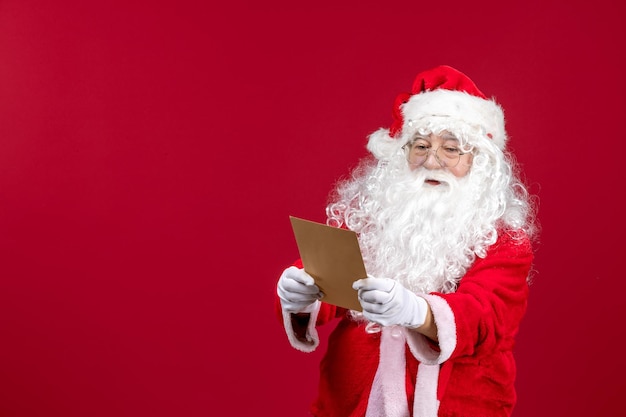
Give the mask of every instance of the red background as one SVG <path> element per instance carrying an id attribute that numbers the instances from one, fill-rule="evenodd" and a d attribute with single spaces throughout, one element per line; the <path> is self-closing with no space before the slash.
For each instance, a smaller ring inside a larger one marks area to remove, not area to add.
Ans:
<path id="1" fill-rule="evenodd" d="M 519 404 L 514 416 L 605 416 L 621 414 L 626 359 L 622 352 L 621 331 L 626 310 L 622 298 L 626 286 L 621 266 L 625 230 L 623 194 L 625 82 L 623 13 L 618 1 L 527 1 L 509 5 L 504 2 L 234 2 L 217 5 L 199 1 L 113 2 L 0 0 L 0 415 L 4 417 L 59 416 L 304 416 L 315 391 L 318 363 L 325 347 L 310 355 L 291 349 L 272 311 L 275 280 L 297 254 L 287 215 L 323 221 L 327 191 L 365 152 L 366 135 L 389 122 L 394 95 L 409 88 L 415 73 L 439 64 L 449 64 L 469 74 L 484 92 L 495 97 L 505 107 L 511 146 L 521 163 L 531 190 L 540 197 L 539 217 L 543 228 L 529 308 L 517 344 Z"/>

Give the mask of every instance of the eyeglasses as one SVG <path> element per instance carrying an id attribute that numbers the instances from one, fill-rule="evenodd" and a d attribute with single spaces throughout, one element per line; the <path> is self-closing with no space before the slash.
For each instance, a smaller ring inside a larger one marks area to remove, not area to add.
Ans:
<path id="1" fill-rule="evenodd" d="M 407 160 L 409 164 L 416 167 L 424 164 L 428 158 L 431 151 L 434 152 L 435 160 L 443 167 L 452 168 L 458 164 L 462 155 L 468 154 L 470 152 L 462 152 L 459 148 L 452 145 L 443 145 L 435 149 L 430 148 L 429 145 L 416 141 L 405 144 L 402 148 L 405 152 Z"/>

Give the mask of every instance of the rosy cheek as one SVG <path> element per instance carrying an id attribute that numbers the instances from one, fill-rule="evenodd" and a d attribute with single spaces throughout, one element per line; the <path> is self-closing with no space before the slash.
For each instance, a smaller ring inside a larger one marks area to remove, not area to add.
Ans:
<path id="1" fill-rule="evenodd" d="M 455 176 L 459 178 L 463 177 L 469 173 L 473 160 L 473 158 L 468 159 L 470 160 L 465 161 L 461 160 L 459 164 L 456 166 L 452 172 Z M 470 157 L 472 156 L 471 154 Z"/>
<path id="2" fill-rule="evenodd" d="M 469 171 L 470 166 L 462 165 L 458 165 L 452 169 L 451 172 L 455 177 L 460 178 L 466 176 Z"/>

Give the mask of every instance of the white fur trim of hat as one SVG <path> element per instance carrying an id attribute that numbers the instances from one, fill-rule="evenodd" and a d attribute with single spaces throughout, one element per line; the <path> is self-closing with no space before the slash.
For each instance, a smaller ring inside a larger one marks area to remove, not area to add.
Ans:
<path id="1" fill-rule="evenodd" d="M 379 159 L 384 159 L 392 155 L 409 140 L 418 131 L 425 131 L 431 133 L 438 133 L 444 130 L 470 141 L 477 135 L 486 137 L 502 150 L 505 148 L 507 138 L 503 108 L 494 100 L 486 98 L 467 76 L 450 67 L 441 66 L 417 75 L 413 88 L 413 94 L 405 94 L 397 99 L 394 110 L 394 125 L 389 129 L 381 128 L 370 135 L 367 148 Z"/>

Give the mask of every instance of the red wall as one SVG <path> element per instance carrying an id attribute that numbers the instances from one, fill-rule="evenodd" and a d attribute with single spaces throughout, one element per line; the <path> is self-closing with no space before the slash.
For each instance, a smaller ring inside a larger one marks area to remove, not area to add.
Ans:
<path id="1" fill-rule="evenodd" d="M 1 0 L 0 5 L 0 417 L 245 416 L 249 415 L 304 416 L 314 394 L 321 351 L 308 355 L 291 350 L 273 313 L 274 284 L 282 269 L 298 255 L 287 218 L 290 214 L 323 221 L 326 192 L 365 152 L 366 135 L 389 122 L 394 95 L 409 88 L 416 72 L 445 62 L 469 74 L 484 92 L 495 96 L 506 110 L 511 145 L 524 169 L 531 191 L 539 196 L 543 230 L 529 307 L 517 344 L 519 403 L 514 416 L 581 416 L 619 414 L 626 361 L 618 341 L 626 311 L 621 297 L 626 285 L 619 266 L 623 258 L 624 102 L 624 15 L 616 1 L 575 2 L 531 1 L 506 7 L 504 2 L 371 2 L 232 2 L 218 7 L 202 1 L 114 1 L 110 2 Z"/>

